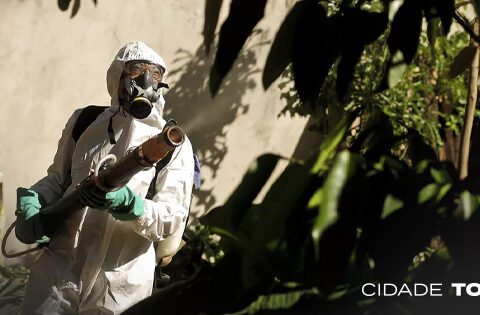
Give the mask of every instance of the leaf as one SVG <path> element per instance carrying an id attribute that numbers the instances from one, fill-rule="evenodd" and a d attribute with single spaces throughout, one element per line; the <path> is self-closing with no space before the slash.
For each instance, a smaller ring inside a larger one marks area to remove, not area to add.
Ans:
<path id="1" fill-rule="evenodd" d="M 207 56 L 210 51 L 211 45 L 213 41 L 215 33 L 223 0 L 206 0 L 205 4 L 204 19 L 204 27 L 202 32 L 204 39 L 204 45 Z"/>
<path id="2" fill-rule="evenodd" d="M 361 152 L 371 161 L 378 161 L 382 156 L 390 154 L 392 146 L 396 142 L 396 138 L 394 137 L 393 130 L 390 119 L 378 108 L 373 108 L 367 121 L 366 127 L 359 135 L 351 147 L 351 151 L 359 153 Z"/>
<path id="3" fill-rule="evenodd" d="M 433 4 L 437 11 L 440 16 L 440 18 L 442 25 L 443 33 L 445 36 L 449 33 L 452 23 L 452 19 L 454 14 L 454 10 L 455 0 L 442 0 L 440 1 L 434 1 Z"/>
<path id="4" fill-rule="evenodd" d="M 441 184 L 447 183 L 452 181 L 452 179 L 448 171 L 444 169 L 442 169 L 432 168 L 434 167 L 430 168 L 430 173 L 432 177 L 435 181 L 436 183 Z"/>
<path id="5" fill-rule="evenodd" d="M 392 22 L 396 14 L 403 3 L 405 1 L 390 1 L 388 5 L 388 7 L 389 21 Z"/>
<path id="6" fill-rule="evenodd" d="M 211 69 L 209 85 L 212 96 L 215 96 L 223 79 L 230 70 L 242 47 L 256 25 L 264 17 L 264 11 L 267 0 L 232 0 L 229 14 L 222 26 L 220 32 L 218 47 L 213 65 Z"/>
<path id="7" fill-rule="evenodd" d="M 447 184 L 442 185 L 439 190 L 436 197 L 435 202 L 437 203 L 439 202 L 445 197 L 452 187 L 452 185 L 451 183 L 447 183 Z"/>
<path id="8" fill-rule="evenodd" d="M 480 256 L 477 249 L 480 236 L 480 228 L 479 196 L 467 190 L 462 190 L 459 195 L 459 202 L 457 207 L 454 211 L 452 216 L 445 221 L 442 227 L 442 239 L 444 239 L 446 245 L 455 262 L 461 265 L 461 269 L 465 271 L 465 277 L 471 276 L 474 271 L 476 277 L 479 277 L 476 267 L 480 262 Z"/>
<path id="9" fill-rule="evenodd" d="M 257 284 L 260 280 L 276 276 L 274 272 L 278 270 L 272 268 L 272 263 L 278 263 L 277 259 L 272 262 L 269 257 L 277 254 L 278 246 L 282 244 L 286 236 L 286 228 L 291 226 L 291 220 L 289 220 L 293 213 L 299 214 L 306 209 L 308 200 L 317 186 L 318 177 L 309 173 L 315 159 L 311 158 L 305 164 L 291 163 L 273 184 L 261 204 L 256 207 L 256 213 L 255 224 L 240 227 L 242 231 L 248 230 L 244 233 L 249 235 L 247 243 L 245 246 L 246 251 L 242 255 L 242 260 L 241 264 L 243 284 L 245 288 L 251 288 Z M 251 214 L 250 210 L 245 221 L 246 221 Z M 307 229 L 296 232 L 300 234 Z"/>
<path id="10" fill-rule="evenodd" d="M 344 15 L 343 32 L 346 37 L 347 41 L 351 40 L 359 42 L 364 46 L 372 43 L 377 40 L 379 36 L 383 34 L 388 24 L 388 16 L 384 13 L 380 13 L 365 11 L 357 8 L 353 8 L 345 11 Z"/>
<path id="11" fill-rule="evenodd" d="M 469 45 L 462 49 L 454 59 L 450 66 L 449 75 L 448 73 L 449 78 L 454 78 L 461 74 L 468 69 L 472 62 L 474 58 L 478 48 L 473 45 Z"/>
<path id="12" fill-rule="evenodd" d="M 403 75 L 407 68 L 407 64 L 405 62 L 393 63 L 389 61 L 387 64 L 386 72 L 387 76 L 388 88 L 394 87 L 396 84 L 400 82 L 403 76 Z M 402 53 L 398 52 L 399 56 Z M 394 60 L 396 59 L 394 55 Z"/>
<path id="13" fill-rule="evenodd" d="M 357 115 L 355 111 L 354 113 L 346 113 L 338 123 L 334 127 L 328 134 L 322 142 L 320 146 L 320 151 L 317 159 L 312 169 L 312 173 L 318 173 L 327 169 L 327 163 L 334 155 L 338 146 L 343 139 L 349 127 Z"/>
<path id="14" fill-rule="evenodd" d="M 80 7 L 80 0 L 75 0 L 74 3 L 72 10 L 71 17 L 69 18 L 73 18 L 78 12 Z"/>
<path id="15" fill-rule="evenodd" d="M 319 257 L 318 247 L 323 231 L 328 227 L 337 221 L 337 214 L 338 204 L 342 191 L 348 180 L 357 170 L 359 164 L 354 155 L 347 151 L 342 151 L 337 155 L 325 182 L 322 188 L 323 195 L 322 198 L 322 202 L 319 208 L 319 212 L 312 229 L 312 237 L 314 242 L 315 254 L 317 261 Z"/>
<path id="16" fill-rule="evenodd" d="M 469 220 L 473 213 L 478 209 L 479 205 L 479 203 L 475 196 L 473 195 L 468 191 L 463 191 L 460 195 L 460 207 L 463 219 L 465 220 Z"/>
<path id="17" fill-rule="evenodd" d="M 349 7 L 353 4 L 353 0 L 342 0 L 341 5 L 340 3 L 340 8 L 343 10 L 347 9 Z"/>
<path id="18" fill-rule="evenodd" d="M 252 205 L 252 203 L 270 176 L 276 166 L 280 156 L 272 154 L 264 154 L 258 158 L 250 165 L 248 170 L 240 183 L 228 199 L 223 206 L 218 207 L 212 210 L 205 216 L 201 220 L 202 224 L 218 227 L 230 232 L 234 233 L 242 221 L 247 212 Z"/>
<path id="19" fill-rule="evenodd" d="M 427 36 L 429 43 L 432 48 L 436 47 L 435 46 L 436 39 L 438 35 L 438 29 L 440 21 L 440 18 L 431 18 L 427 19 Z"/>
<path id="20" fill-rule="evenodd" d="M 339 23 L 340 19 L 337 15 L 327 19 L 325 9 L 319 4 L 312 1 L 305 2 L 305 10 L 303 10 L 298 22 L 295 30 L 292 60 L 292 64 L 295 86 L 301 101 L 313 105 L 318 96 L 330 69 L 340 53 L 340 34 Z"/>
<path id="21" fill-rule="evenodd" d="M 299 202 L 303 202 L 307 190 L 318 178 L 310 172 L 314 159 L 307 160 L 305 165 L 295 164 L 290 164 L 275 182 L 267 193 L 263 201 L 259 206 L 259 222 L 264 222 L 265 224 L 255 227 L 252 236 L 252 245 L 255 247 L 254 252 L 261 251 L 268 244 L 284 235 L 286 222 L 288 216 L 299 208 Z M 307 199 L 302 207 L 306 207 Z"/>
<path id="22" fill-rule="evenodd" d="M 225 231 L 231 234 L 235 232 L 231 220 L 231 210 L 223 206 L 219 206 L 212 209 L 205 215 L 200 218 L 200 223 L 208 226 L 211 228 L 217 228 L 223 231 Z"/>
<path id="23" fill-rule="evenodd" d="M 419 41 L 422 22 L 422 11 L 417 0 L 406 0 L 398 10 L 393 20 L 390 33 L 387 41 L 390 52 L 393 56 L 399 49 L 401 51 L 405 62 L 410 63 L 413 59 L 416 53 Z"/>
<path id="24" fill-rule="evenodd" d="M 58 0 L 58 6 L 61 11 L 66 11 L 68 8 L 71 0 Z"/>
<path id="25" fill-rule="evenodd" d="M 294 35 L 297 22 L 299 17 L 305 8 L 305 2 L 301 1 L 296 3 L 292 9 L 288 14 L 282 23 L 276 35 L 271 47 L 265 66 L 262 79 L 265 91 L 280 75 L 291 61 Z"/>
<path id="26" fill-rule="evenodd" d="M 307 206 L 309 209 L 314 208 L 318 208 L 320 205 L 322 201 L 323 195 L 322 188 L 319 188 L 313 195 L 310 199 L 309 202 Z"/>
<path id="27" fill-rule="evenodd" d="M 250 207 L 252 203 L 266 182 L 270 177 L 280 158 L 280 156 L 272 154 L 264 154 L 251 164 L 248 171 L 244 176 L 240 184 L 235 191 L 227 201 L 226 206 L 232 208 L 232 221 L 234 228 L 237 228 L 245 215 L 246 210 Z"/>
<path id="28" fill-rule="evenodd" d="M 404 205 L 403 201 L 390 194 L 389 193 L 385 199 L 381 218 L 384 219 L 397 210 L 401 209 Z"/>
<path id="29" fill-rule="evenodd" d="M 228 231 L 218 227 L 211 227 L 211 233 L 216 234 L 220 236 L 223 236 L 228 237 L 236 241 L 240 241 L 240 239 Z"/>
<path id="30" fill-rule="evenodd" d="M 375 41 L 385 30 L 388 24 L 388 16 L 383 13 L 377 13 L 369 12 L 358 9 L 347 9 L 344 14 L 342 21 L 343 38 L 342 47 L 342 56 L 338 68 L 336 85 L 337 93 L 339 100 L 343 100 L 349 84 L 353 77 L 355 72 L 355 67 L 359 60 L 363 52 L 365 46 Z"/>
<path id="31" fill-rule="evenodd" d="M 240 311 L 229 314 L 232 315 L 255 314 L 259 313 L 263 311 L 276 311 L 287 310 L 291 308 L 298 302 L 303 298 L 314 295 L 319 295 L 319 290 L 315 288 L 299 290 L 283 293 L 277 293 L 266 295 L 261 295 L 253 302 L 245 308 Z"/>
<path id="32" fill-rule="evenodd" d="M 438 194 L 439 190 L 439 185 L 436 183 L 431 183 L 422 188 L 418 194 L 418 204 L 422 204 L 432 199 Z"/>

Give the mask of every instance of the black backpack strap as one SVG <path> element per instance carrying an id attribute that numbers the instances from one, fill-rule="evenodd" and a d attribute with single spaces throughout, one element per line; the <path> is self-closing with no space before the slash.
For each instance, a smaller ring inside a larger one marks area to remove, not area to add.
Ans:
<path id="1" fill-rule="evenodd" d="M 76 145 L 78 140 L 84 132 L 96 119 L 108 106 L 101 106 L 91 105 L 82 109 L 82 111 L 79 115 L 74 125 L 72 132 L 72 137 Z M 65 190 L 70 186 L 72 182 L 71 173 L 71 167 L 68 172 L 68 176 L 66 178 L 64 183 L 63 183 Z"/>
<path id="2" fill-rule="evenodd" d="M 147 193 L 145 198 L 151 200 L 152 200 L 156 192 L 156 188 L 155 188 L 158 175 L 161 170 L 169 163 L 172 158 L 174 150 L 174 148 L 167 153 L 167 155 L 158 162 L 155 167 L 155 174 L 151 182 Z"/>
<path id="3" fill-rule="evenodd" d="M 72 136 L 75 142 L 75 144 L 84 132 L 96 119 L 108 106 L 91 105 L 84 108 L 78 117 L 73 128 L 72 132 Z"/>

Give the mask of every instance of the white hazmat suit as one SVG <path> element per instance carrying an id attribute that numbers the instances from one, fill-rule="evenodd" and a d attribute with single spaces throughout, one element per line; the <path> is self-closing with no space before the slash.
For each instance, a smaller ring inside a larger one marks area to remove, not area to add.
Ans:
<path id="1" fill-rule="evenodd" d="M 165 239 L 184 226 L 190 205 L 194 172 L 194 162 L 191 144 L 187 137 L 184 143 L 175 149 L 171 160 L 158 175 L 156 183 L 156 193 L 152 200 L 145 200 L 144 213 L 137 219 L 129 221 L 117 221 L 107 211 L 85 208 L 73 214 L 61 227 L 52 238 L 48 247 L 44 249 L 38 260 L 33 264 L 22 309 L 22 314 L 118 314 L 151 294 L 155 267 L 155 251 L 152 242 Z M 93 170 L 95 164 L 109 153 L 121 158 L 131 149 L 139 145 L 160 132 L 165 123 L 162 117 L 164 101 L 162 96 L 147 118 L 135 119 L 119 107 L 118 86 L 125 62 L 132 60 L 146 60 L 157 64 L 166 69 L 163 59 L 143 42 L 130 42 L 118 52 L 107 73 L 107 85 L 112 104 L 88 127 L 75 144 L 71 133 L 81 110 L 75 111 L 64 128 L 53 163 L 48 170 L 48 175 L 31 187 L 50 203 L 54 202 L 70 191 Z M 139 196 L 144 198 L 155 174 L 155 168 L 150 168 L 135 175 L 128 183 L 128 187 Z M 111 144 L 107 128 L 112 115 L 112 123 L 116 144 Z M 65 188 L 71 171 L 72 184 Z"/>

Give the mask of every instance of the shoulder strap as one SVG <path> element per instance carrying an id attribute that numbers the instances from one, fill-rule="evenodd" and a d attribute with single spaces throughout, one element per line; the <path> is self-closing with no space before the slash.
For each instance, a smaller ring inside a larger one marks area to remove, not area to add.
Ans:
<path id="1" fill-rule="evenodd" d="M 88 126 L 92 124 L 101 113 L 108 107 L 106 106 L 101 106 L 91 105 L 84 108 L 78 117 L 73 128 L 72 132 L 72 136 L 75 142 L 76 143 L 81 136 L 88 127 Z"/>
<path id="2" fill-rule="evenodd" d="M 151 182 L 148 190 L 146 195 L 146 199 L 152 200 L 156 192 L 156 183 L 158 176 L 159 172 L 171 161 L 173 155 L 174 149 L 170 150 L 166 156 L 156 164 L 155 169 L 155 174 Z M 194 189 L 198 189 L 200 185 L 200 165 L 199 160 L 195 153 L 193 154 L 194 164 Z M 164 128 L 170 124 L 177 125 L 177 122 L 173 119 L 169 119 L 166 123 Z"/>
<path id="3" fill-rule="evenodd" d="M 156 192 L 156 187 L 155 189 L 157 178 L 159 173 L 170 161 L 173 155 L 174 149 L 171 149 L 165 157 L 158 162 L 155 167 L 155 174 L 151 182 L 147 193 L 145 198 L 148 199 L 152 200 Z"/>
<path id="4" fill-rule="evenodd" d="M 155 174 L 151 182 L 147 193 L 146 198 L 152 200 L 156 192 L 155 188 L 157 179 L 159 173 L 170 161 L 173 155 L 174 150 L 171 150 L 165 157 L 156 164 L 155 169 Z M 199 189 L 201 181 L 200 176 L 200 163 L 197 155 L 194 152 L 193 156 L 194 160 L 194 182 L 193 189 Z"/>
<path id="5" fill-rule="evenodd" d="M 72 132 L 72 137 L 76 145 L 77 141 L 88 127 L 88 126 L 92 124 L 96 119 L 108 106 L 101 106 L 91 105 L 82 109 L 82 111 L 79 115 L 74 125 Z M 72 182 L 71 173 L 71 167 L 68 171 L 68 175 L 65 179 L 64 186 L 65 190 L 69 187 Z"/>

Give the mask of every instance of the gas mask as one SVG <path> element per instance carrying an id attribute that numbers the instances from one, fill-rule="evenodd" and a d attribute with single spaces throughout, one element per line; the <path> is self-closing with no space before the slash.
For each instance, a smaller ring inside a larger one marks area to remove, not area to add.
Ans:
<path id="1" fill-rule="evenodd" d="M 129 75 L 124 75 L 123 98 L 121 102 L 124 109 L 134 117 L 140 119 L 146 118 L 150 114 L 154 104 L 158 102 L 161 96 L 160 89 L 163 87 L 168 87 L 168 85 L 160 82 L 157 83 L 150 72 L 144 71 L 143 73 L 133 78 Z"/>

